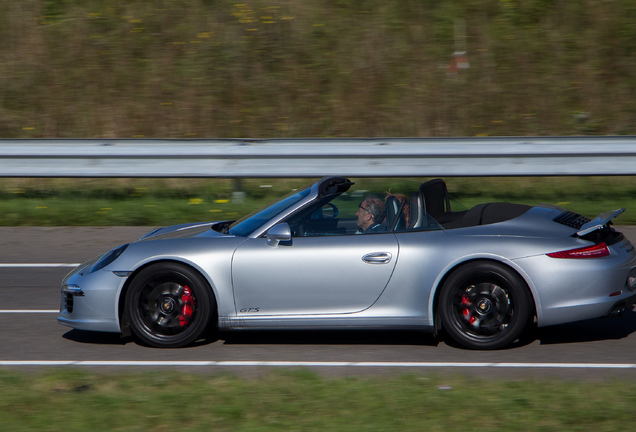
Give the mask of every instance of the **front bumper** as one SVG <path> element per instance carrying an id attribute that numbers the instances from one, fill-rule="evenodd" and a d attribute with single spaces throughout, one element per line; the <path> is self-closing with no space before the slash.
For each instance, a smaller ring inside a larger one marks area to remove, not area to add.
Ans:
<path id="1" fill-rule="evenodd" d="M 80 269 L 67 277 L 63 283 L 61 294 L 60 313 L 57 319 L 58 323 L 75 329 L 106 332 L 121 332 L 118 312 L 119 296 L 127 279 L 110 271 L 102 270 L 92 273 L 84 272 Z"/>

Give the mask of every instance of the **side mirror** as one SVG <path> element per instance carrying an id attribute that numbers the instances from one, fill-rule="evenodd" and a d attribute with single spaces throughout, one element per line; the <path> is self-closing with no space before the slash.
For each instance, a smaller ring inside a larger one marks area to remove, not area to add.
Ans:
<path id="1" fill-rule="evenodd" d="M 277 246 L 282 242 L 291 242 L 292 237 L 291 230 L 288 224 L 283 222 L 274 226 L 268 231 L 266 236 L 268 245 L 273 246 L 273 247 Z"/>

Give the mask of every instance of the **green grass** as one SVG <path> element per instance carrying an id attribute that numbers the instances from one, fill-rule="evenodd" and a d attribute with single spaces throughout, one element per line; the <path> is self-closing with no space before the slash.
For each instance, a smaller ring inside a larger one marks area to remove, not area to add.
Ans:
<path id="1" fill-rule="evenodd" d="M 0 226 L 159 226 L 189 222 L 236 219 L 278 198 L 293 189 L 307 185 L 308 179 L 285 180 L 277 179 L 170 179 L 162 180 L 140 179 L 0 179 Z M 482 202 L 505 201 L 529 204 L 555 204 L 591 217 L 605 211 L 626 207 L 627 211 L 615 221 L 619 224 L 636 224 L 636 181 L 631 177 L 590 177 L 530 178 L 446 178 L 451 195 L 467 208 Z M 415 190 L 422 179 L 356 179 L 358 189 L 409 193 Z M 235 191 L 241 191 L 243 195 L 238 196 Z"/>
<path id="2" fill-rule="evenodd" d="M 0 420 L 5 430 L 66 432 L 94 430 L 127 431 L 145 430 L 164 431 L 176 430 L 193 431 L 451 431 L 479 430 L 500 431 L 572 431 L 608 431 L 629 430 L 636 419 L 636 385 L 615 382 L 571 382 L 546 380 L 505 382 L 457 376 L 451 377 L 416 375 L 370 377 L 328 378 L 306 371 L 281 371 L 256 378 L 241 378 L 230 375 L 195 375 L 173 372 L 157 372 L 98 374 L 69 369 L 55 372 L 23 374 L 0 370 Z"/>
<path id="3" fill-rule="evenodd" d="M 109 179 L 0 179 L 0 226 L 152 226 L 201 221 L 235 219 L 287 193 L 292 189 L 305 185 L 308 180 L 256 180 L 244 179 L 240 180 L 218 179 L 211 180 L 191 179 L 187 180 Z M 236 190 L 246 190 L 250 193 L 243 199 L 232 193 Z"/>

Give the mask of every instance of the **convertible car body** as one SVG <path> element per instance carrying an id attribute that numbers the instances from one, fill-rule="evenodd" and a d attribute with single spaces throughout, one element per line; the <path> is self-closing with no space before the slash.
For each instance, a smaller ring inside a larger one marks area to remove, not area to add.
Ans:
<path id="1" fill-rule="evenodd" d="M 636 253 L 631 243 L 611 226 L 611 220 L 625 209 L 608 212 L 592 220 L 556 206 L 486 203 L 461 211 L 452 210 L 445 183 L 440 179 L 430 180 L 401 195 L 380 193 L 373 196 L 384 206 L 380 232 L 361 234 L 360 218 L 365 215 L 372 192 L 356 189 L 354 182 L 342 177 L 329 177 L 292 192 L 270 206 L 238 220 L 180 225 L 158 229 L 79 266 L 63 280 L 59 323 L 78 329 L 131 334 L 140 343 L 156 347 L 181 347 L 224 331 L 247 329 L 421 329 L 436 333 L 441 332 L 461 346 L 476 349 L 495 349 L 514 343 L 530 325 L 544 326 L 620 314 L 636 300 Z"/>

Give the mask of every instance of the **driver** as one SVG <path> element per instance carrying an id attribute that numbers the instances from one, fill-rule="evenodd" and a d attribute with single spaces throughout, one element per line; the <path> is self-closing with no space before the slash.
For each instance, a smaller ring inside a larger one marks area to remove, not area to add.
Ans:
<path id="1" fill-rule="evenodd" d="M 360 204 L 357 213 L 356 211 L 357 220 L 357 224 L 361 229 L 357 232 L 362 234 L 373 233 L 386 233 L 386 228 L 381 224 L 385 217 L 385 207 L 383 201 L 377 198 L 368 198 Z"/>

